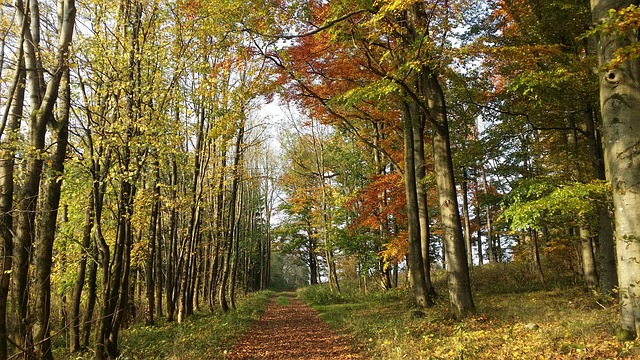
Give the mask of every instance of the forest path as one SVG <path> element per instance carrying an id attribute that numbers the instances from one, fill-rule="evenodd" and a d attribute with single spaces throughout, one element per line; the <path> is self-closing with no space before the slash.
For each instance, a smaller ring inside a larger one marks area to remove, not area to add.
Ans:
<path id="1" fill-rule="evenodd" d="M 307 359 L 311 360 L 328 359 L 361 359 L 359 355 L 354 352 L 346 339 L 338 335 L 321 319 L 316 311 L 296 298 L 294 293 L 283 293 L 271 298 L 263 315 L 227 354 L 226 359 Z M 287 301 L 277 301 L 279 296 L 284 297 Z"/>

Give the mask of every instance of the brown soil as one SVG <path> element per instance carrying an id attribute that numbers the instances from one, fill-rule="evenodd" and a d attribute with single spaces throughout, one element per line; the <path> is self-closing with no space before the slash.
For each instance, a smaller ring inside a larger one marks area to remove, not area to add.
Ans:
<path id="1" fill-rule="evenodd" d="M 317 312 L 307 305 L 296 299 L 294 294 L 284 293 L 289 303 L 285 305 L 277 305 L 276 298 L 272 298 L 260 320 L 255 323 L 250 331 L 243 336 L 227 355 L 226 359 L 317 359 L 357 359 L 361 358 L 352 348 L 348 341 L 331 330 L 327 324 L 319 317 Z"/>

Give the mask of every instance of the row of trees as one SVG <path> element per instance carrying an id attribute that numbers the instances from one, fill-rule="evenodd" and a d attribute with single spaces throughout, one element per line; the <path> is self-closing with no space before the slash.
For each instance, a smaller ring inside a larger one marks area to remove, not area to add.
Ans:
<path id="1" fill-rule="evenodd" d="M 325 277 L 337 289 L 336 262 L 354 259 L 361 277 L 374 273 L 384 287 L 393 286 L 393 267 L 406 258 L 414 299 L 418 305 L 428 306 L 435 295 L 428 274 L 437 257 L 447 268 L 449 297 L 455 317 L 474 311 L 468 267 L 476 262 L 514 260 L 529 263 L 532 279 L 545 282 L 545 260 L 558 271 L 565 267 L 581 276 L 585 286 L 608 293 L 618 291 L 622 307 L 622 329 L 633 337 L 637 334 L 636 314 L 637 246 L 635 185 L 638 181 L 635 152 L 638 102 L 638 2 L 506 1 L 481 2 L 453 1 L 412 1 L 304 2 L 290 17 L 297 20 L 294 32 L 253 29 L 274 40 L 260 50 L 280 71 L 284 98 L 299 105 L 301 114 L 300 128 L 288 136 L 284 192 L 288 195 L 284 209 L 289 215 L 280 232 L 283 249 L 294 249 L 309 264 L 312 284 L 318 280 L 318 261 L 326 263 Z M 282 51 L 282 40 L 292 41 Z M 379 253 L 386 262 L 376 262 Z"/>
<path id="2" fill-rule="evenodd" d="M 12 6 L 3 6 L 1 57 L 3 119 L 0 131 L 1 152 L 0 297 L 0 360 L 10 357 L 52 359 L 55 339 L 66 339 L 70 352 L 90 348 L 97 358 L 117 358 L 119 330 L 130 323 L 142 319 L 151 326 L 159 315 L 180 322 L 199 308 L 228 310 L 235 307 L 236 293 L 267 288 L 269 276 L 270 242 L 269 225 L 274 198 L 274 169 L 263 117 L 256 111 L 261 97 L 270 92 L 268 66 L 251 51 L 252 37 L 235 29 L 234 21 L 243 19 L 241 4 L 123 0 L 119 1 L 87 1 L 77 8 L 73 0 L 57 1 L 57 7 L 34 0 L 18 1 Z"/>

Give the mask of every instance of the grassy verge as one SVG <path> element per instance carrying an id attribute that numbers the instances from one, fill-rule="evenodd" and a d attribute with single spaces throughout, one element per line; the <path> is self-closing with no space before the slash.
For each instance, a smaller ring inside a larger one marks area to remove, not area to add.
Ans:
<path id="1" fill-rule="evenodd" d="M 618 319 L 618 305 L 614 302 L 607 302 L 582 288 L 566 284 L 526 288 L 522 285 L 509 293 L 509 288 L 504 286 L 504 278 L 511 276 L 504 271 L 515 271 L 501 266 L 482 270 L 484 279 L 493 278 L 496 285 L 473 290 L 478 314 L 457 321 L 449 315 L 447 294 L 444 288 L 444 274 L 437 274 L 437 287 L 441 296 L 434 307 L 419 312 L 412 306 L 410 294 L 406 291 L 398 290 L 383 292 L 332 294 L 324 287 L 307 288 L 299 291 L 299 297 L 314 306 L 325 320 L 336 330 L 353 336 L 355 341 L 371 359 L 580 359 L 594 358 L 611 359 L 637 358 L 639 342 L 619 343 L 614 337 Z"/>
<path id="2" fill-rule="evenodd" d="M 136 325 L 121 332 L 120 343 L 121 354 L 120 359 L 179 359 L 183 360 L 192 359 L 222 359 L 225 351 L 230 349 L 236 339 L 244 333 L 254 321 L 259 318 L 273 292 L 266 291 L 251 294 L 246 298 L 239 301 L 237 309 L 226 313 L 218 313 L 200 312 L 189 318 L 183 323 L 167 323 L 163 319 L 155 326 Z M 88 352 L 83 355 L 58 354 L 55 358 L 80 359 L 91 359 L 93 354 Z"/>

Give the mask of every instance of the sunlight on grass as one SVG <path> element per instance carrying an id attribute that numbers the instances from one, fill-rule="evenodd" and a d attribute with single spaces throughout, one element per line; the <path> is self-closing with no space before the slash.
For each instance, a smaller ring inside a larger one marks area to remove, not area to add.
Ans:
<path id="1" fill-rule="evenodd" d="M 494 287 L 485 288 L 477 287 L 474 295 L 478 313 L 462 320 L 453 320 L 449 313 L 446 291 L 440 290 L 440 297 L 434 307 L 425 310 L 423 316 L 412 306 L 410 294 L 399 290 L 358 295 L 319 295 L 329 290 L 321 287 L 311 290 L 299 290 L 299 297 L 304 300 L 308 298 L 305 292 L 309 291 L 313 294 L 312 298 L 340 298 L 340 303 L 314 305 L 324 319 L 336 330 L 343 333 L 353 335 L 356 345 L 362 347 L 370 359 L 574 359 L 578 358 L 631 359 L 639 355 L 637 342 L 622 344 L 616 341 L 614 332 L 618 319 L 618 305 L 614 302 L 604 302 L 594 294 L 573 285 L 551 285 L 526 288 L 522 283 L 513 293 L 498 280 L 509 277 L 503 266 L 483 270 L 483 276 L 497 280 Z M 436 288 L 444 288 L 444 283 L 438 283 Z M 443 274 L 436 274 L 436 279 Z"/>

